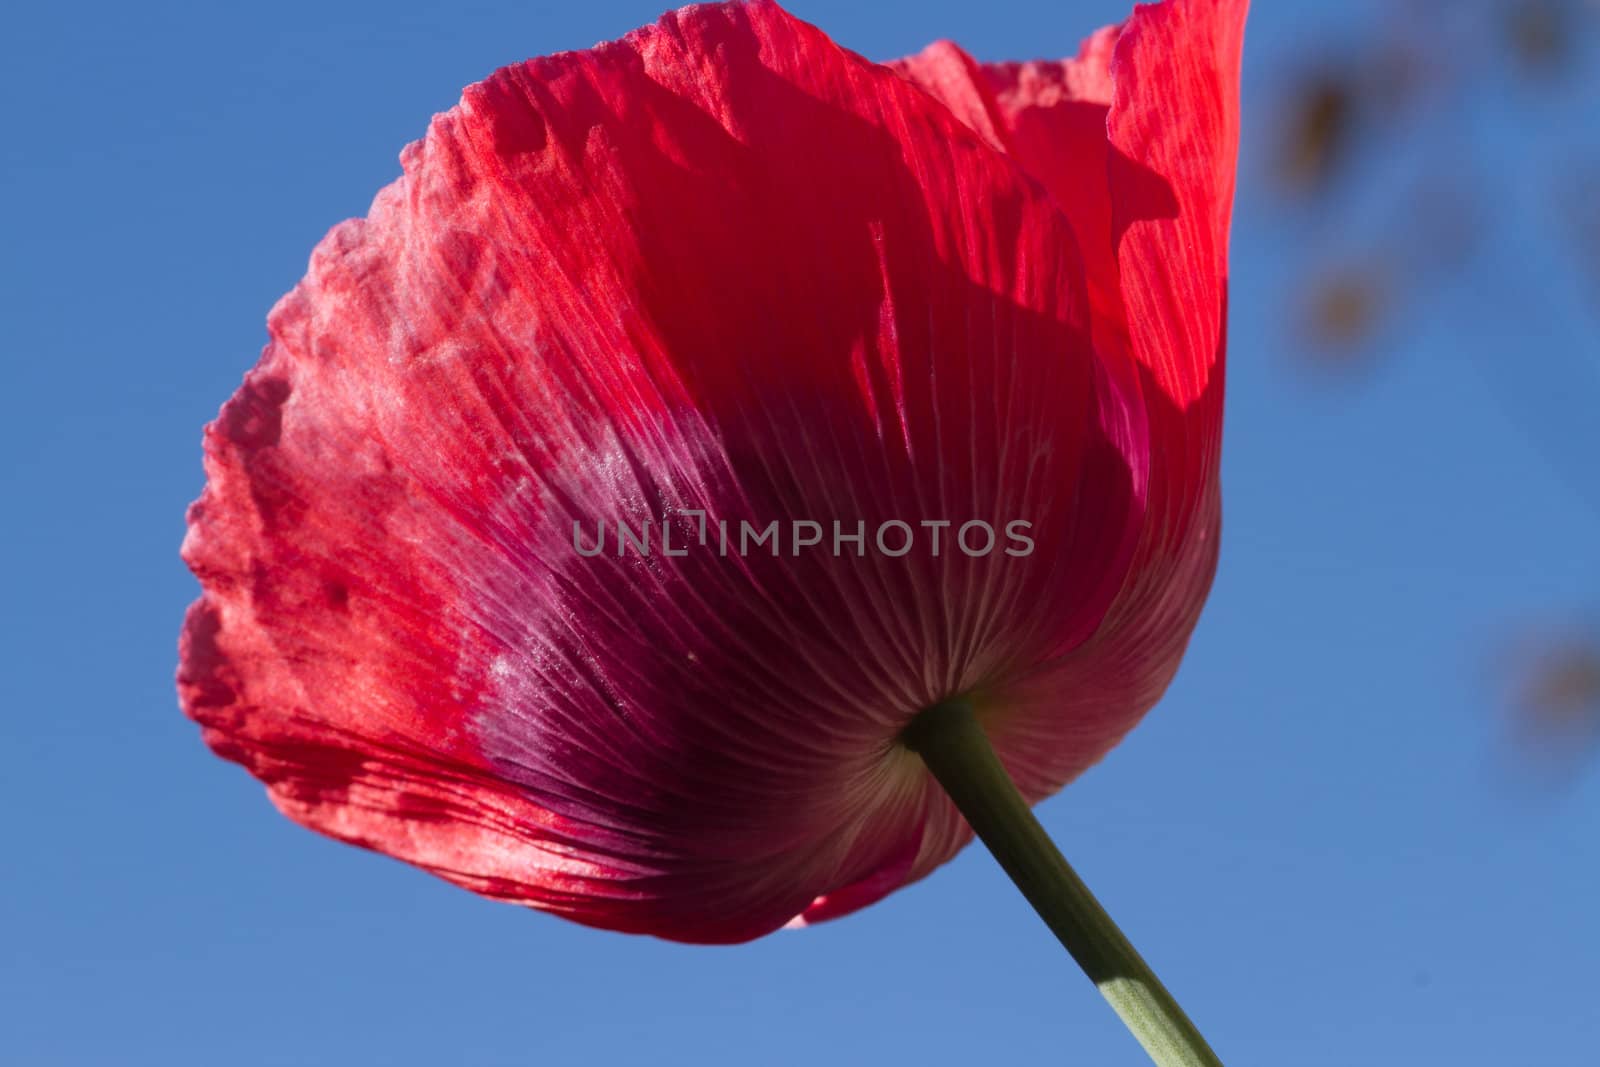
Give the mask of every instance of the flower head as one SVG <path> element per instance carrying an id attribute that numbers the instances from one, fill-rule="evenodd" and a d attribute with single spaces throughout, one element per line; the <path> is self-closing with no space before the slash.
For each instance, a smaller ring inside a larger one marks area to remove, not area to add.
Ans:
<path id="1" fill-rule="evenodd" d="M 886 67 L 863 60 L 769 2 L 688 7 L 615 43 L 509 66 L 472 88 L 402 155 L 404 175 L 318 245 L 306 277 L 272 312 L 267 350 L 206 434 L 207 489 L 192 509 L 184 556 L 204 587 L 182 633 L 181 698 L 213 750 L 248 767 L 287 815 L 326 834 L 399 857 L 476 891 L 600 926 L 693 941 L 734 941 L 860 908 L 949 860 L 971 832 L 900 735 L 919 710 L 958 694 L 970 702 L 1028 800 L 1049 796 L 1109 750 L 1159 697 L 1175 671 L 1215 570 L 1228 221 L 1232 197 L 1242 0 L 1168 0 L 1094 36 L 1067 62 L 982 66 L 948 43 Z"/>

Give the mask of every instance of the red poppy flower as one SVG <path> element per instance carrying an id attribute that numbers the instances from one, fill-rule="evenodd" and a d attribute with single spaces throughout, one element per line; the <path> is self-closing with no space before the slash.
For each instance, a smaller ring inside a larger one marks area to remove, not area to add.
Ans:
<path id="1" fill-rule="evenodd" d="M 263 358 L 205 434 L 207 487 L 191 513 L 184 556 L 204 587 L 181 638 L 180 696 L 211 747 L 261 779 L 281 811 L 312 829 L 410 861 L 469 889 L 604 927 L 691 941 L 732 942 L 857 909 L 934 870 L 968 842 L 970 829 L 901 735 L 923 708 L 966 699 L 1029 802 L 1052 794 L 1113 747 L 1165 690 L 1200 611 L 1216 562 L 1227 247 L 1244 0 L 1168 0 L 1092 37 L 1071 61 L 986 67 L 947 43 L 888 66 L 865 61 L 768 2 L 689 7 L 615 43 L 512 65 L 473 87 L 402 155 L 403 176 L 319 245 L 305 279 L 272 311 Z"/>

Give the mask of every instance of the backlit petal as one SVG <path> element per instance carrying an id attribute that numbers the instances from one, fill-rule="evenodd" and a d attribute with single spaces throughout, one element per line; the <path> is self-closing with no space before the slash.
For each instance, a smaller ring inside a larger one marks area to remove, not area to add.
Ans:
<path id="1" fill-rule="evenodd" d="M 185 555 L 206 590 L 186 625 L 180 681 L 185 705 L 217 752 L 246 764 L 288 815 L 323 832 L 409 860 L 475 890 L 608 927 L 702 942 L 752 938 L 798 915 L 842 914 L 935 867 L 966 841 L 966 827 L 896 736 L 916 710 L 955 692 L 978 693 L 1002 738 L 1025 738 L 1062 714 L 1035 685 L 1102 635 L 1142 537 L 1151 459 L 1141 387 L 1125 354 L 1096 351 L 1076 222 L 1018 163 L 903 78 L 848 53 L 769 3 L 689 7 L 613 45 L 521 63 L 471 88 L 403 158 L 406 175 L 320 245 L 305 281 L 274 310 L 263 360 L 206 435 L 208 488 L 193 510 Z M 720 554 L 717 522 L 862 522 L 869 532 L 889 521 L 1032 521 L 1035 554 L 966 556 L 944 535 L 942 555 Z M 1036 796 L 1099 756 L 1144 708 L 1102 700 L 1050 757 L 1007 751 Z M 572 531 L 673 521 L 683 546 L 699 522 L 702 512 L 714 547 L 643 556 L 581 555 Z"/>

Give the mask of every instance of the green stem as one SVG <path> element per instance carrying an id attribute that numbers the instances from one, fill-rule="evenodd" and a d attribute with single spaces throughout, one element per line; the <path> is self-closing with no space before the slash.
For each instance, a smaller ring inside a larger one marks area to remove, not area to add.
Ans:
<path id="1" fill-rule="evenodd" d="M 1017 887 L 1118 1014 L 1158 1067 L 1221 1067 L 1221 1063 L 1190 1020 L 1097 901 L 1045 832 L 1004 768 L 967 701 L 957 698 L 924 710 L 905 731 L 904 744 L 919 755 Z"/>

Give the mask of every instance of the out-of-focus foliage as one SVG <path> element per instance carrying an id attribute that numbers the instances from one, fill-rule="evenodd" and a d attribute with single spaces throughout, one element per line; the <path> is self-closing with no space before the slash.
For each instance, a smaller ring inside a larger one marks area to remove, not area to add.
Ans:
<path id="1" fill-rule="evenodd" d="M 1541 769 L 1557 773 L 1569 772 L 1593 756 L 1600 745 L 1600 635 L 1583 629 L 1540 636 L 1526 643 L 1515 662 L 1510 696 L 1511 732 L 1519 754 Z"/>
<path id="2" fill-rule="evenodd" d="M 1303 349 L 1345 363 L 1338 349 L 1370 344 L 1390 319 L 1401 315 L 1491 239 L 1500 213 L 1486 209 L 1510 179 L 1561 185 L 1549 191 L 1561 211 L 1549 221 L 1548 241 L 1566 243 L 1594 269 L 1600 298 L 1600 170 L 1593 153 L 1600 148 L 1600 113 L 1589 129 L 1575 128 L 1562 107 L 1588 81 L 1600 23 L 1600 3 L 1581 0 L 1413 0 L 1385 4 L 1360 33 L 1332 45 L 1315 44 L 1281 75 L 1285 89 L 1269 158 L 1274 185 L 1293 209 L 1318 218 L 1326 229 L 1365 242 L 1364 252 L 1340 251 L 1344 265 L 1319 261 L 1319 242 L 1312 242 L 1297 325 Z M 1507 121 L 1507 112 L 1530 131 L 1547 126 L 1562 148 L 1552 156 L 1487 157 L 1476 149 L 1473 136 Z M 1353 278 L 1351 262 L 1393 266 L 1384 277 Z"/>
<path id="3" fill-rule="evenodd" d="M 1328 344 L 1332 356 L 1349 355 L 1369 336 L 1383 315 L 1394 284 L 1387 281 L 1381 267 L 1372 263 L 1335 264 L 1310 282 L 1302 326 L 1307 334 Z"/>
<path id="4" fill-rule="evenodd" d="M 1600 0 L 1392 0 L 1354 18 L 1348 35 L 1309 35 L 1307 48 L 1279 76 L 1282 91 L 1267 162 L 1293 246 L 1284 253 L 1295 262 L 1285 349 L 1323 368 L 1354 374 L 1389 360 L 1414 358 L 1407 344 L 1422 329 L 1440 335 L 1505 398 L 1504 411 L 1576 497 L 1600 510 L 1600 505 L 1600 274 Z M 1575 624 L 1546 633 L 1515 655 L 1506 700 L 1515 720 L 1516 749 L 1540 765 L 1600 752 L 1600 635 Z M 1573 299 L 1587 301 L 1587 332 L 1560 346 L 1532 346 L 1514 362 L 1480 340 L 1505 323 L 1539 323 L 1558 294 L 1527 291 L 1517 280 L 1529 255 L 1551 258 L 1556 275 L 1575 279 Z M 1553 397 L 1571 404 L 1576 418 L 1540 418 Z"/>
<path id="5" fill-rule="evenodd" d="M 1579 5 L 1571 0 L 1523 0 L 1505 5 L 1503 16 L 1505 41 L 1513 57 L 1529 73 L 1544 74 L 1559 68 L 1570 58 L 1575 21 L 1582 13 Z"/>

